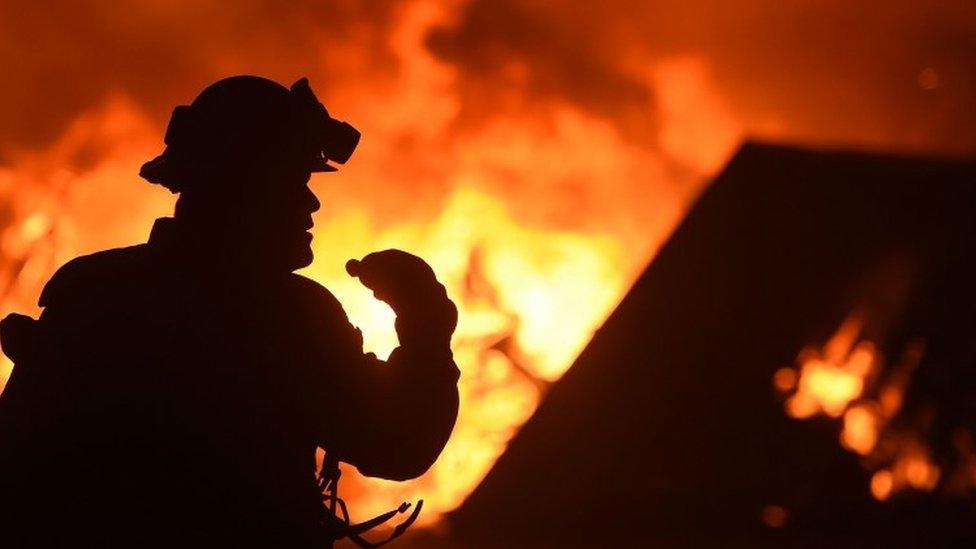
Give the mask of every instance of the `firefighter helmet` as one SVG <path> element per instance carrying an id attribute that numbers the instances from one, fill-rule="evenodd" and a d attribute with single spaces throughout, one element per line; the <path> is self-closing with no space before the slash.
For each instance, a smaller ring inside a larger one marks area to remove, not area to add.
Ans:
<path id="1" fill-rule="evenodd" d="M 140 176 L 153 183 L 161 184 L 174 192 L 183 191 L 192 173 L 206 167 L 226 168 L 239 165 L 252 166 L 264 163 L 301 162 L 312 172 L 337 171 L 329 162 L 346 163 L 358 144 L 361 134 L 349 124 L 332 118 L 313 93 L 306 78 L 299 79 L 290 89 L 269 79 L 245 75 L 222 79 L 203 90 L 190 105 L 177 106 L 173 111 L 164 140 L 166 147 L 162 154 L 141 167 Z"/>

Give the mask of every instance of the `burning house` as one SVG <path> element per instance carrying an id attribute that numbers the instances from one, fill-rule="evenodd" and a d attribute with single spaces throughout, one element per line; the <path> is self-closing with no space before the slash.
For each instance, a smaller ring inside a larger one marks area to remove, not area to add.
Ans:
<path id="1" fill-rule="evenodd" d="M 976 163 L 853 153 L 827 153 L 747 143 L 719 175 L 621 303 L 465 504 L 450 516 L 451 539 L 472 546 L 855 546 L 947 546 L 971 538 L 976 471 L 973 441 L 976 362 Z"/>
<path id="2" fill-rule="evenodd" d="M 972 517 L 973 443 L 973 171 L 972 162 L 915 156 L 818 152 L 754 144 L 738 147 L 743 135 L 811 147 L 964 155 L 976 150 L 974 13 L 970 5 L 900 0 L 880 8 L 873 2 L 562 2 L 418 0 L 277 3 L 258 1 L 135 2 L 106 9 L 89 1 L 57 7 L 14 0 L 0 3 L 0 54 L 9 85 L 0 88 L 0 312 L 36 313 L 39 290 L 55 269 L 76 255 L 144 241 L 155 218 L 172 213 L 173 197 L 138 180 L 139 166 L 158 152 L 172 105 L 184 103 L 206 83 L 235 72 L 261 74 L 287 83 L 307 75 L 326 103 L 364 132 L 360 151 L 335 179 L 312 179 L 323 206 L 315 218 L 314 263 L 302 272 L 335 292 L 371 350 L 384 358 L 396 344 L 392 313 L 345 274 L 346 259 L 393 246 L 429 260 L 459 306 L 461 322 L 452 347 L 461 370 L 461 412 L 452 439 L 432 470 L 413 482 L 390 483 L 344 471 L 343 494 L 357 518 L 372 516 L 401 501 L 426 500 L 413 543 L 432 545 L 706 545 L 717 539 L 741 546 L 927 544 L 959 540 Z M 0 391 L 14 365 L 0 354 Z"/>

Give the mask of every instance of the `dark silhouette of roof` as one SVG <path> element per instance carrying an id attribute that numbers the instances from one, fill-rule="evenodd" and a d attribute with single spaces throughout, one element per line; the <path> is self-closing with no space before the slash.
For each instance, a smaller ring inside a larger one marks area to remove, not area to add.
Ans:
<path id="1" fill-rule="evenodd" d="M 840 152 L 819 152 L 751 143 L 744 146 L 718 176 L 564 377 L 557 383 L 475 492 L 449 519 L 450 542 L 463 546 L 604 547 L 702 547 L 923 545 L 969 532 L 972 515 L 950 503 L 914 500 L 882 506 L 870 500 L 867 473 L 854 454 L 840 449 L 836 422 L 794 420 L 786 417 L 770 383 L 779 366 L 792 364 L 803 345 L 824 341 L 854 307 L 864 304 L 892 314 L 883 345 L 894 350 L 911 334 L 928 336 L 936 349 L 942 333 L 945 364 L 973 350 L 972 331 L 944 329 L 950 324 L 975 327 L 976 170 L 971 162 Z M 783 505 L 791 514 L 786 528 L 772 531 L 759 521 L 760 512 L 767 505 Z M 909 282 L 908 296 L 891 294 L 901 278 Z M 954 366 L 971 371 L 975 362 Z"/>

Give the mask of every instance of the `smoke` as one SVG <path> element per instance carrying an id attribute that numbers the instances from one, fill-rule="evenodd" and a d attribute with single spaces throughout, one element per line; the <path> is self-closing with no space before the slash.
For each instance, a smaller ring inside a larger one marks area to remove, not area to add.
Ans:
<path id="1" fill-rule="evenodd" d="M 497 112 L 562 100 L 615 123 L 631 138 L 647 145 L 657 138 L 658 110 L 648 72 L 663 59 L 692 56 L 705 60 L 718 90 L 748 133 L 770 137 L 879 147 L 958 151 L 976 148 L 976 114 L 968 102 L 976 93 L 976 11 L 966 2 L 875 2 L 743 0 L 735 3 L 711 0 L 646 2 L 629 0 L 531 2 L 523 0 L 476 0 L 444 3 L 455 16 L 429 33 L 425 45 L 442 61 L 458 69 L 459 122 L 483 122 Z M 387 41 L 404 2 L 302 1 L 290 2 L 142 1 L 108 5 L 97 1 L 35 2 L 5 0 L 0 3 L 0 64 L 5 71 L 0 97 L 0 161 L 13 149 L 42 147 L 57 137 L 75 117 L 117 91 L 128 95 L 161 124 L 174 104 L 187 101 L 214 78 L 238 72 L 257 73 L 285 81 L 316 72 L 319 89 L 347 79 L 379 79 L 400 69 Z"/>
<path id="2" fill-rule="evenodd" d="M 76 116 L 102 102 L 110 93 L 123 93 L 138 103 L 161 124 L 174 104 L 189 102 L 198 91 L 217 78 L 238 72 L 260 74 L 285 81 L 293 80 L 315 68 L 327 67 L 336 53 L 354 42 L 370 73 L 393 67 L 384 43 L 397 2 L 318 2 L 310 1 L 278 2 L 255 0 L 238 2 L 146 0 L 112 4 L 91 0 L 26 2 L 5 0 L 0 3 L 0 64 L 5 72 L 0 97 L 0 159 L 13 148 L 41 147 L 55 139 Z M 337 74 L 318 83 L 322 87 L 347 74 Z"/>
<path id="3" fill-rule="evenodd" d="M 742 0 L 735 2 L 708 0 L 647 2 L 628 0 L 592 2 L 500 0 L 474 0 L 464 6 L 457 25 L 432 32 L 428 45 L 441 58 L 459 67 L 466 107 L 480 114 L 513 97 L 544 102 L 568 100 L 594 114 L 612 120 L 638 139 L 653 136 L 657 112 L 653 87 L 644 75 L 660 61 L 678 57 L 696 57 L 709 66 L 715 87 L 748 134 L 822 144 L 930 151 L 973 151 L 976 147 L 976 114 L 968 100 L 976 94 L 976 11 L 970 3 L 898 1 L 884 2 Z"/>

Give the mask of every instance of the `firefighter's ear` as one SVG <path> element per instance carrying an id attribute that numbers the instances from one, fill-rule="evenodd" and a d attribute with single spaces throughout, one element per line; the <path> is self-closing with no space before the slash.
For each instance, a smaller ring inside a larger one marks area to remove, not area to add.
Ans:
<path id="1" fill-rule="evenodd" d="M 0 346 L 5 354 L 16 364 L 22 362 L 29 357 L 35 347 L 38 333 L 37 320 L 22 314 L 12 313 L 0 321 Z"/>

